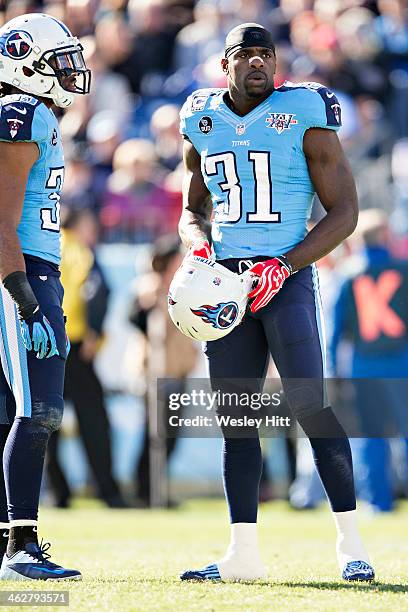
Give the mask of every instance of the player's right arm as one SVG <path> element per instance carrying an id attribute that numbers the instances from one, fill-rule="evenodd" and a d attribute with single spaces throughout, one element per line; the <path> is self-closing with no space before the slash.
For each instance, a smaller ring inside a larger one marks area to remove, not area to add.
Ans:
<path id="1" fill-rule="evenodd" d="M 49 322 L 41 312 L 38 302 L 27 278 L 25 264 L 17 232 L 22 213 L 26 187 L 31 168 L 38 159 L 39 151 L 37 144 L 30 142 L 10 142 L 0 141 L 0 279 L 16 304 L 20 321 L 24 344 L 27 350 L 33 350 L 38 358 L 50 357 L 58 354 L 54 333 Z"/>
<path id="2" fill-rule="evenodd" d="M 184 174 L 182 190 L 183 198 L 183 211 L 179 223 L 179 233 L 183 244 L 195 254 L 205 257 L 211 257 L 211 226 L 212 204 L 210 194 L 205 184 L 201 170 L 201 157 L 193 145 L 189 140 L 185 139 L 183 146 L 183 152 Z"/>
<path id="3" fill-rule="evenodd" d="M 18 273 L 20 278 L 24 280 L 22 288 L 21 303 L 18 305 L 22 315 L 30 315 L 38 304 L 25 275 L 25 264 L 17 232 L 22 212 L 27 181 L 32 167 L 39 157 L 39 150 L 37 144 L 30 142 L 20 142 L 14 143 L 0 141 L 0 272 L 1 281 L 7 285 L 11 275 Z"/>

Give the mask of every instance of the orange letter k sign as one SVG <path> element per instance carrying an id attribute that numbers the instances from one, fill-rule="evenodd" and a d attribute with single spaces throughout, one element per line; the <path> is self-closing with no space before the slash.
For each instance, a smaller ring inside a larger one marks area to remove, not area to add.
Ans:
<path id="1" fill-rule="evenodd" d="M 353 288 L 357 309 L 360 334 L 363 340 L 369 342 L 377 340 L 381 333 L 387 336 L 395 338 L 401 337 L 405 332 L 406 328 L 405 324 L 393 309 L 388 304 L 402 283 L 402 276 L 395 270 L 387 270 L 380 274 L 376 281 L 368 275 L 364 275 L 356 279 L 353 284 Z"/>

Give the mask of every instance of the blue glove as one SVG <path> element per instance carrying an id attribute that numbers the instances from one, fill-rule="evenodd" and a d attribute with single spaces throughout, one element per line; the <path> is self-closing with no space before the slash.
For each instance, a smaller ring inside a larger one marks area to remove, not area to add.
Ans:
<path id="1" fill-rule="evenodd" d="M 59 354 L 57 347 L 55 335 L 50 323 L 38 307 L 34 314 L 26 320 L 22 319 L 20 321 L 22 335 L 24 344 L 27 351 L 35 351 L 37 359 L 49 358 Z"/>

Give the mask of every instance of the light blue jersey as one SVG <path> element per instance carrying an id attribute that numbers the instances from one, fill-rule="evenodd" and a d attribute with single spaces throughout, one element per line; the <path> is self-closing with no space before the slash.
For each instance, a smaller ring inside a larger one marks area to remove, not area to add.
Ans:
<path id="1" fill-rule="evenodd" d="M 259 255 L 272 257 L 284 254 L 301 241 L 306 235 L 314 191 L 303 150 L 303 138 L 306 130 L 315 127 L 337 130 L 341 127 L 341 110 L 336 95 L 318 83 L 305 83 L 295 84 L 287 82 L 249 113 L 242 117 L 234 113 L 223 100 L 226 89 L 202 89 L 195 92 L 188 98 L 181 111 L 180 132 L 190 140 L 201 157 L 202 174 L 212 198 L 214 212 L 212 238 L 217 259 L 254 257 Z"/>
<path id="2" fill-rule="evenodd" d="M 39 149 L 39 158 L 31 169 L 27 184 L 22 214 L 18 229 L 18 235 L 23 253 L 37 257 L 56 264 L 60 263 L 60 193 L 62 188 L 64 173 L 64 159 L 58 122 L 54 114 L 40 100 L 25 94 L 0 97 L 0 140 L 11 142 L 35 142 Z"/>

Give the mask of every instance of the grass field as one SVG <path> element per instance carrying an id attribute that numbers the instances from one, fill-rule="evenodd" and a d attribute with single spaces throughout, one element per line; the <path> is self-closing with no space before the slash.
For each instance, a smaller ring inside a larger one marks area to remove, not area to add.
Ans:
<path id="1" fill-rule="evenodd" d="M 41 515 L 42 532 L 51 540 L 53 557 L 56 561 L 82 570 L 85 579 L 80 583 L 18 583 L 24 589 L 70 589 L 70 608 L 76 612 L 89 609 L 106 610 L 164 610 L 168 611 L 211 610 L 311 610 L 315 611 L 408 610 L 408 563 L 407 544 L 408 504 L 404 504 L 394 515 L 372 518 L 361 518 L 360 523 L 378 573 L 378 582 L 371 585 L 354 586 L 339 581 L 334 552 L 334 529 L 328 509 L 303 513 L 292 512 L 281 502 L 264 505 L 261 511 L 261 538 L 263 555 L 269 570 L 269 579 L 255 584 L 201 583 L 181 583 L 177 577 L 180 570 L 204 565 L 222 555 L 228 540 L 227 518 L 223 501 L 198 501 L 187 503 L 177 510 L 165 511 L 127 510 L 106 510 L 92 504 L 82 504 L 70 511 L 43 509 Z M 0 589 L 16 588 L 16 583 L 3 582 Z"/>

